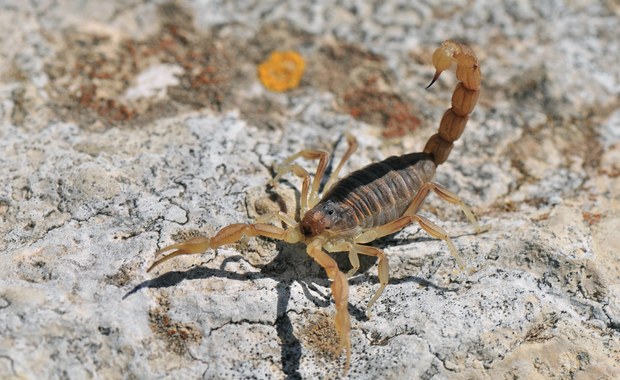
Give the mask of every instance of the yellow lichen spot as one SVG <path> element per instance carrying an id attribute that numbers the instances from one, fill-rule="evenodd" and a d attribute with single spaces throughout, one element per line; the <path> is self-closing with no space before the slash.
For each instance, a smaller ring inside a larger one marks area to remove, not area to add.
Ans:
<path id="1" fill-rule="evenodd" d="M 285 51 L 283 52 L 273 52 L 269 58 L 261 63 L 258 67 L 258 73 L 261 83 L 268 89 L 275 92 L 283 92 L 298 87 L 305 69 L 305 61 L 301 55 L 292 51 Z"/>

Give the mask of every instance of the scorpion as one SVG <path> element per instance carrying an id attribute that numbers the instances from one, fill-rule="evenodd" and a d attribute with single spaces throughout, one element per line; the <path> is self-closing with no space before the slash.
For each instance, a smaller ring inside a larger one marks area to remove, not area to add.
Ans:
<path id="1" fill-rule="evenodd" d="M 198 237 L 165 247 L 156 252 L 156 256 L 169 252 L 148 267 L 147 272 L 166 261 L 181 255 L 196 254 L 240 241 L 245 238 L 260 236 L 292 243 L 304 242 L 307 246 L 306 251 L 325 271 L 331 282 L 331 291 L 335 304 L 334 324 L 339 337 L 338 356 L 344 350 L 346 354 L 345 373 L 349 370 L 351 355 L 350 329 L 351 325 L 348 304 L 349 291 L 348 280 L 360 267 L 359 254 L 377 257 L 379 287 L 365 307 L 368 313 L 387 285 L 389 278 L 388 258 L 381 249 L 364 244 L 394 233 L 415 222 L 432 237 L 445 241 L 460 270 L 467 268 L 446 231 L 417 213 L 426 197 L 432 192 L 442 199 L 459 207 L 474 226 L 477 233 L 482 231 L 471 209 L 456 195 L 432 180 L 437 167 L 446 161 L 455 141 L 460 137 L 477 102 L 481 85 L 481 73 L 477 57 L 468 45 L 449 40 L 442 43 L 431 56 L 435 74 L 427 90 L 454 61 L 458 83 L 451 98 L 451 107 L 443 114 L 437 133 L 430 137 L 422 152 L 393 156 L 355 171 L 338 181 L 338 175 L 344 164 L 357 148 L 357 142 L 351 134 L 346 134 L 348 148 L 325 184 L 322 198 L 319 191 L 329 160 L 329 153 L 319 150 L 303 150 L 289 157 L 277 169 L 271 184 L 275 185 L 284 174 L 292 173 L 302 179 L 298 213 L 296 219 L 281 211 L 263 215 L 253 224 L 232 224 L 221 229 L 212 237 Z M 327 253 L 347 251 L 352 267 L 347 274 L 341 272 L 335 260 Z M 313 179 L 303 167 L 293 162 L 299 158 L 319 160 Z"/>

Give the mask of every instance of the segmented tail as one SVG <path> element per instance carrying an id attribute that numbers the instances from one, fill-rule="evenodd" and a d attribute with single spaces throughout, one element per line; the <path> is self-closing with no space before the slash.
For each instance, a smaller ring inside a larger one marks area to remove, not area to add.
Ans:
<path id="1" fill-rule="evenodd" d="M 448 40 L 442 43 L 440 47 L 434 52 L 432 59 L 436 72 L 427 89 L 438 79 L 442 72 L 450 67 L 453 61 L 457 63 L 456 76 L 459 81 L 452 96 L 452 107 L 445 112 L 441 120 L 438 133 L 430 137 L 425 146 L 424 152 L 432 155 L 436 165 L 440 165 L 447 160 L 454 143 L 461 135 L 464 130 L 468 120 L 468 116 L 476 105 L 480 91 L 481 81 L 481 73 L 478 60 L 474 52 L 469 46 Z"/>

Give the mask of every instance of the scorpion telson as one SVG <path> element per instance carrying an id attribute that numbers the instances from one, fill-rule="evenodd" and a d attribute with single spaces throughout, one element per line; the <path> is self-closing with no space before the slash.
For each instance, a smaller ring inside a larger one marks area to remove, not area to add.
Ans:
<path id="1" fill-rule="evenodd" d="M 438 132 L 427 141 L 423 152 L 407 154 L 368 165 L 338 181 L 338 175 L 344 163 L 356 149 L 357 144 L 352 135 L 347 134 L 348 148 L 340 162 L 327 181 L 324 195 L 320 196 L 319 187 L 327 166 L 329 154 L 318 150 L 304 150 L 291 156 L 278 168 L 272 183 L 276 184 L 282 175 L 291 172 L 303 180 L 300 198 L 300 212 L 294 218 L 282 212 L 264 215 L 254 224 L 233 224 L 223 228 L 212 237 L 199 237 L 161 249 L 156 254 L 169 253 L 153 263 L 147 271 L 176 256 L 201 253 L 206 250 L 237 242 L 244 237 L 262 236 L 291 243 L 304 242 L 307 246 L 307 253 L 324 268 L 329 279 L 335 304 L 335 326 L 339 335 L 339 346 L 337 352 L 346 351 L 345 373 L 349 367 L 351 354 L 350 331 L 350 318 L 347 307 L 349 293 L 348 278 L 359 270 L 359 254 L 377 257 L 380 286 L 367 305 L 367 311 L 379 297 L 388 283 L 388 258 L 381 249 L 363 244 L 393 233 L 414 222 L 432 236 L 445 241 L 458 266 L 462 269 L 466 268 L 447 232 L 417 213 L 424 200 L 431 191 L 443 199 L 460 207 L 477 231 L 481 230 L 470 208 L 456 195 L 432 181 L 437 166 L 446 161 L 455 141 L 459 138 L 477 101 L 481 83 L 481 74 L 477 58 L 468 46 L 452 41 L 445 41 L 433 54 L 432 61 L 436 71 L 429 88 L 454 61 L 458 83 L 452 97 L 452 106 L 443 114 Z M 347 252 L 353 268 L 345 275 L 327 252 Z M 313 179 L 308 172 L 294 161 L 299 158 L 318 160 L 317 169 Z M 275 226 L 272 222 L 284 223 L 286 228 Z"/>

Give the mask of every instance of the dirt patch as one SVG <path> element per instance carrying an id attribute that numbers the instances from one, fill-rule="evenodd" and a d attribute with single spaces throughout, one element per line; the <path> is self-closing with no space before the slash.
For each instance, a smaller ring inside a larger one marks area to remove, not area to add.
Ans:
<path id="1" fill-rule="evenodd" d="M 172 238 L 174 242 L 179 242 L 177 243 L 183 242 L 190 239 L 203 236 L 209 236 L 211 235 L 206 235 L 205 231 L 203 231 L 196 229 L 191 229 L 187 230 L 181 230 L 172 235 Z"/>
<path id="2" fill-rule="evenodd" d="M 330 360 L 334 360 L 337 356 L 336 350 L 339 345 L 339 338 L 338 333 L 333 322 L 333 317 L 322 314 L 317 314 L 308 317 L 301 332 L 301 339 L 303 340 L 304 344 L 311 348 L 314 353 L 319 357 Z"/>
<path id="3" fill-rule="evenodd" d="M 202 335 L 198 328 L 192 324 L 175 321 L 168 316 L 169 304 L 165 298 L 161 298 L 159 307 L 154 308 L 149 311 L 149 320 L 151 329 L 158 337 L 164 341 L 170 350 L 180 355 L 186 354 L 190 345 L 198 345 L 202 339 Z"/>
<path id="4" fill-rule="evenodd" d="M 335 42 L 321 46 L 314 60 L 314 64 L 308 65 L 314 68 L 310 75 L 313 82 L 317 87 L 329 90 L 335 94 L 341 110 L 362 121 L 383 128 L 383 137 L 397 137 L 413 131 L 420 125 L 420 120 L 415 116 L 416 112 L 413 103 L 407 100 L 405 96 L 398 94 L 394 89 L 395 78 L 386 66 L 385 61 L 382 57 L 349 44 Z"/>
<path id="5" fill-rule="evenodd" d="M 533 181 L 541 179 L 548 168 L 569 167 L 575 164 L 582 166 L 585 171 L 594 173 L 599 166 L 603 151 L 596 121 L 592 115 L 586 115 L 582 118 L 575 118 L 563 119 L 556 117 L 549 117 L 544 123 L 534 126 L 526 126 L 521 138 L 512 144 L 508 150 L 508 156 L 513 167 L 522 174 L 521 183 Z M 563 162 L 551 162 L 549 158 L 553 152 Z"/>
<path id="6" fill-rule="evenodd" d="M 105 276 L 105 281 L 109 284 L 117 287 L 122 288 L 128 284 L 134 279 L 132 274 L 135 269 L 133 265 L 132 265 L 126 263 L 121 265 L 117 272 L 111 275 Z"/>
<path id="7" fill-rule="evenodd" d="M 209 108 L 219 110 L 225 109 L 232 91 L 230 78 L 235 62 L 224 48 L 222 43 L 211 36 L 201 34 L 194 30 L 192 16 L 179 6 L 172 4 L 161 5 L 159 11 L 161 26 L 159 32 L 144 41 L 129 39 L 118 41 L 111 36 L 69 30 L 64 32 L 62 44 L 55 60 L 46 65 L 45 70 L 50 79 L 48 89 L 52 99 L 52 107 L 62 118 L 75 121 L 82 127 L 88 129 L 100 129 L 120 124 L 142 124 L 158 118 L 173 115 L 185 109 Z M 131 91 L 138 81 L 161 80 L 162 76 L 169 79 L 153 87 L 149 93 L 136 93 Z"/>

